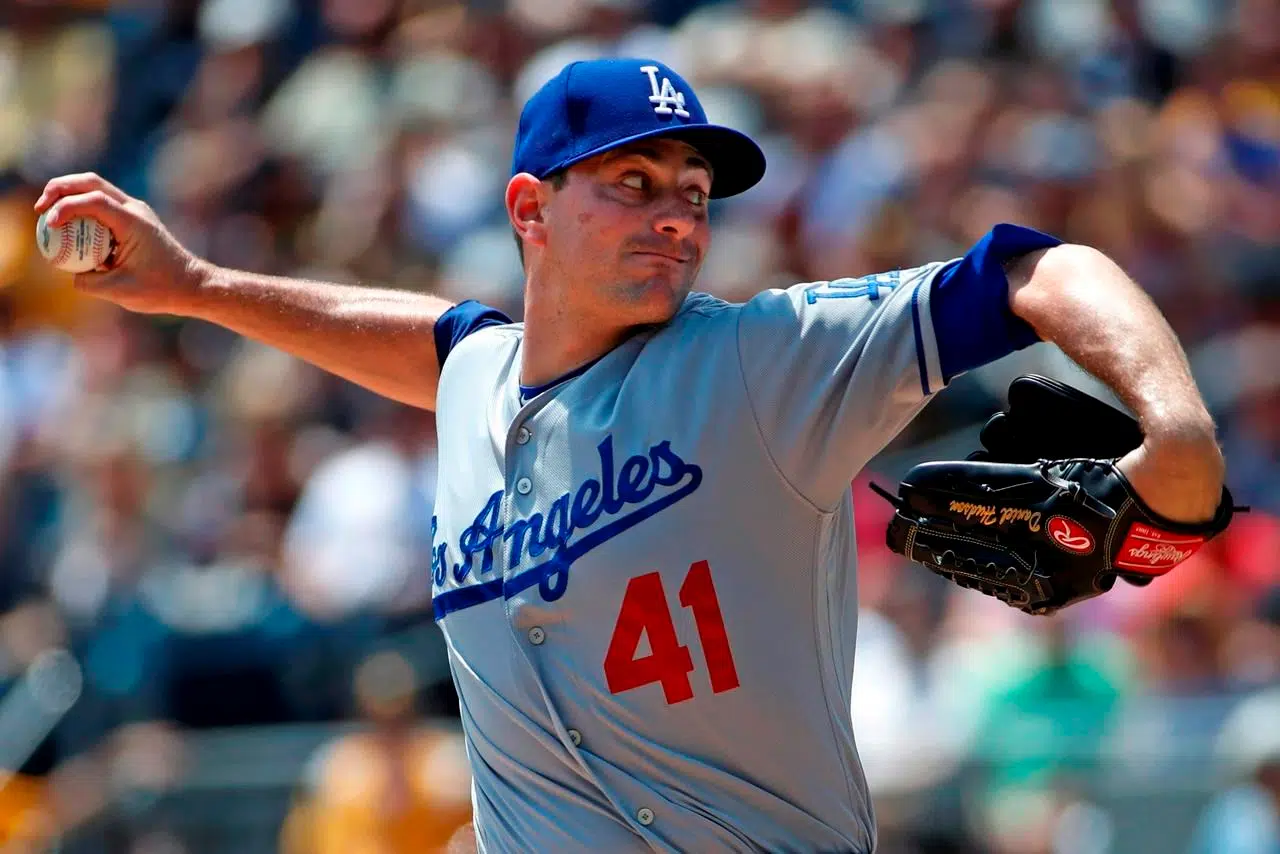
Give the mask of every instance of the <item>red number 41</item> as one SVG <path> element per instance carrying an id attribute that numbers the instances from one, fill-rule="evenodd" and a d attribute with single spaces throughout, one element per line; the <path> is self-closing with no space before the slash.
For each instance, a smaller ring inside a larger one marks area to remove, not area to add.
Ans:
<path id="1" fill-rule="evenodd" d="M 667 704 L 673 704 L 692 699 L 694 692 L 688 675 L 695 667 L 688 647 L 679 643 L 660 574 L 653 572 L 630 579 L 623 598 L 618 618 L 603 664 L 609 690 L 615 694 L 655 682 L 661 682 Z M 679 591 L 680 605 L 691 609 L 707 665 L 713 692 L 720 693 L 737 688 L 740 684 L 708 563 L 704 560 L 693 564 Z M 651 653 L 640 657 L 636 655 L 641 639 L 647 632 Z"/>

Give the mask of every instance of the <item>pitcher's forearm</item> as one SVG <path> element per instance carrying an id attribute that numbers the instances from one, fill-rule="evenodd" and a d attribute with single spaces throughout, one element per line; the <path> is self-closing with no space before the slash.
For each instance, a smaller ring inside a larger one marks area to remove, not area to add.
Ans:
<path id="1" fill-rule="evenodd" d="M 1190 440 L 1213 435 L 1213 423 L 1195 383 L 1185 354 L 1173 330 L 1148 295 L 1105 255 L 1085 246 L 1064 245 L 1028 255 L 1010 268 L 1011 309 L 1034 327 L 1042 338 L 1058 345 L 1063 352 L 1112 389 L 1137 415 L 1146 433 L 1179 434 Z"/>
<path id="2" fill-rule="evenodd" d="M 75 287 L 82 293 L 112 302 L 131 311 L 152 314 L 178 314 L 203 319 L 280 349 L 385 396 L 422 408 L 434 409 L 440 369 L 433 333 L 436 320 L 451 306 L 446 300 L 416 293 L 266 276 L 220 268 L 195 256 L 176 239 L 148 204 L 129 195 L 96 173 L 79 173 L 50 179 L 34 208 L 52 226 L 81 217 L 97 220 L 109 228 L 114 245 L 108 264 L 75 276 Z"/>
<path id="3" fill-rule="evenodd" d="M 1142 289 L 1105 255 L 1085 246 L 1062 245 L 1026 256 L 1009 269 L 1011 309 L 1035 328 L 1041 337 L 1058 345 L 1066 355 L 1107 385 L 1137 415 L 1145 436 L 1144 443 L 1118 463 L 1150 507 L 1168 518 L 1181 521 L 1201 521 L 1212 517 L 1218 505 L 1226 466 L 1215 436 L 1214 424 L 1197 387 L 1186 356 L 1172 328 Z"/>
<path id="4" fill-rule="evenodd" d="M 200 271 L 199 285 L 191 290 L 179 313 L 211 322 L 281 350 L 387 397 L 421 408 L 434 409 L 440 369 L 433 334 L 435 321 L 453 304 L 443 299 L 413 292 L 268 276 L 207 266 Z"/>

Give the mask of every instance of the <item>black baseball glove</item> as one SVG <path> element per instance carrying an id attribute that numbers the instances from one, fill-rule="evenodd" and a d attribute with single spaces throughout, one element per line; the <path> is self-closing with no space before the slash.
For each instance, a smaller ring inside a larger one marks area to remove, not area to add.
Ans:
<path id="1" fill-rule="evenodd" d="M 1143 442 L 1142 432 L 1134 418 L 1087 394 L 1049 378 L 1031 375 L 1016 378 L 1009 388 L 1009 407 L 988 420 L 980 436 L 983 447 L 964 460 L 918 464 L 907 473 L 896 496 L 873 484 L 873 488 L 897 508 L 887 530 L 888 548 L 963 586 L 974 588 L 1031 614 L 1047 614 L 1110 590 L 1118 577 L 1141 586 L 1174 568 L 1227 527 L 1236 509 L 1226 489 L 1213 520 L 1192 525 L 1165 519 L 1147 507 L 1113 463 Z"/>

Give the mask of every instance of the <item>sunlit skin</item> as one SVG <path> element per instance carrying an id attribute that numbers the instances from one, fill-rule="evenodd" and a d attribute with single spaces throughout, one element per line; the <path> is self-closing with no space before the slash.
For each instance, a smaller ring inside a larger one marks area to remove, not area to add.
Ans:
<path id="1" fill-rule="evenodd" d="M 573 167 L 560 190 L 528 174 L 515 175 L 508 184 L 505 206 L 526 253 L 525 331 L 519 346 L 522 383 L 542 385 L 613 350 L 639 327 L 669 320 L 693 285 L 710 243 L 706 204 L 712 176 L 691 147 L 666 138 L 619 150 Z M 117 243 L 110 269 L 75 275 L 76 290 L 138 312 L 196 317 L 277 348 L 392 399 L 434 411 L 441 367 L 432 328 L 452 306 L 451 300 L 415 292 L 275 277 L 220 267 L 185 249 L 150 207 L 92 172 L 52 178 L 34 206 L 53 225 L 88 216 L 106 223 Z M 1146 440 L 1117 465 L 1154 512 L 1180 522 L 1211 519 L 1220 497 L 1224 466 L 1214 427 L 1176 335 L 1145 292 L 1105 255 L 1087 246 L 1066 244 L 1026 254 L 1007 266 L 1009 309 L 1109 388 L 1140 418 Z"/>
<path id="2" fill-rule="evenodd" d="M 505 198 L 511 222 L 524 243 L 526 280 L 521 382 L 529 386 L 543 384 L 610 351 L 641 326 L 666 322 L 672 318 L 692 288 L 710 243 L 707 205 L 712 178 L 709 165 L 690 145 L 670 139 L 649 139 L 616 149 L 571 167 L 561 188 L 523 173 L 510 180 Z"/>

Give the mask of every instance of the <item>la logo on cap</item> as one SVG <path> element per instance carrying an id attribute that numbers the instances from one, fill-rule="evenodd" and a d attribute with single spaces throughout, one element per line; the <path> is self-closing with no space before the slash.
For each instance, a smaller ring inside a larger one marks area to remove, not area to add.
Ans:
<path id="1" fill-rule="evenodd" d="M 642 66 L 640 70 L 649 77 L 652 93 L 649 97 L 649 101 L 654 104 L 655 112 L 662 115 L 674 115 L 684 118 L 689 118 L 690 114 L 684 107 L 685 101 L 684 94 L 675 89 L 669 78 L 663 77 L 659 85 L 657 74 L 660 69 L 655 65 Z"/>

